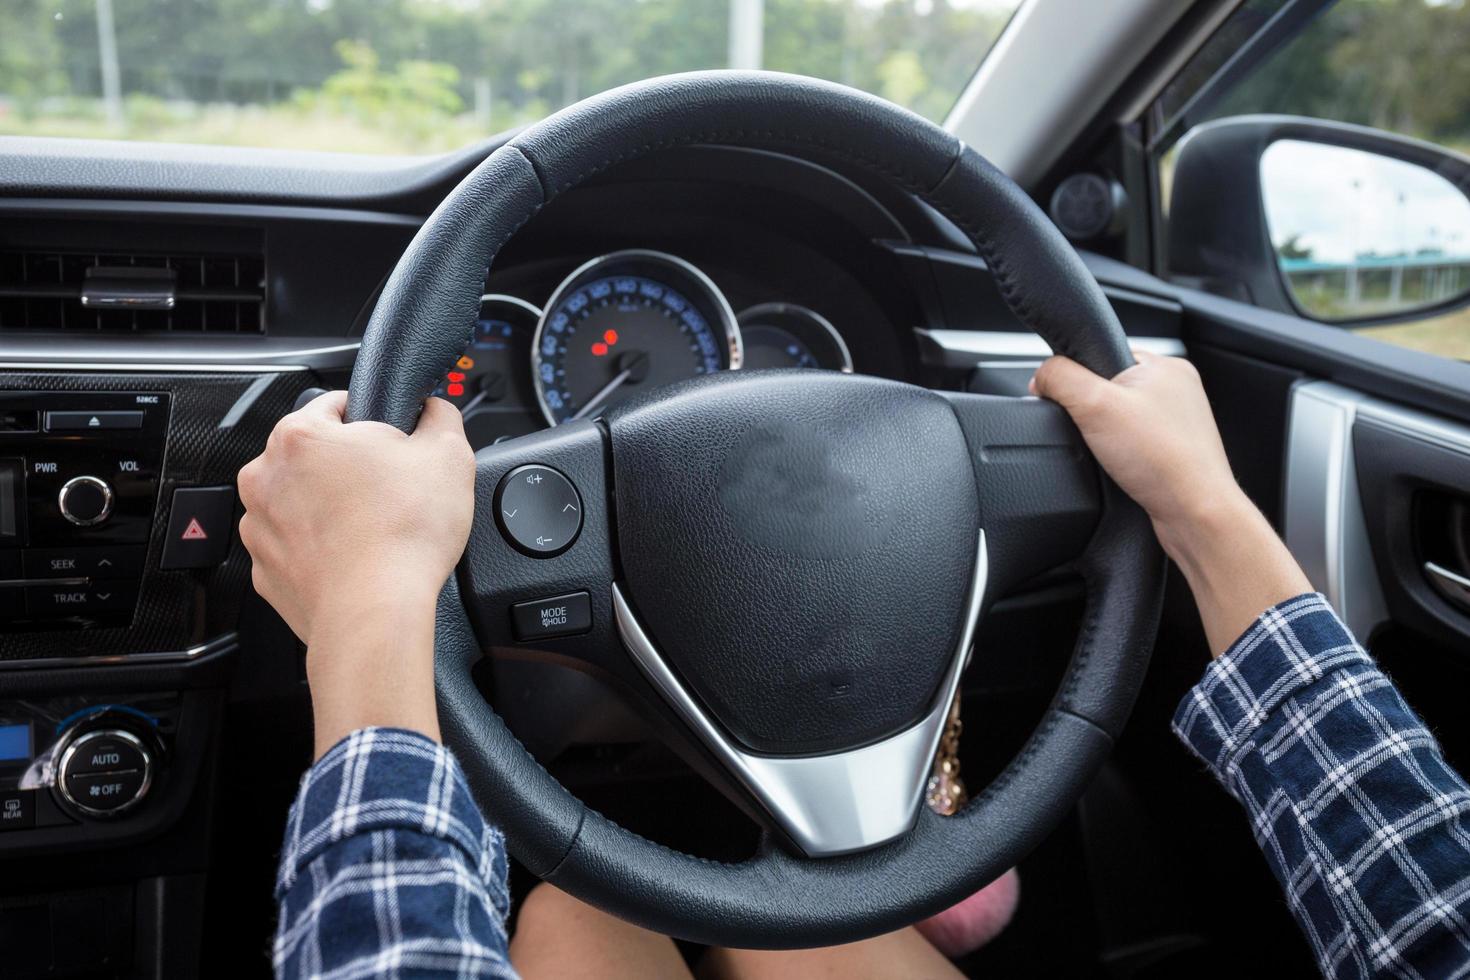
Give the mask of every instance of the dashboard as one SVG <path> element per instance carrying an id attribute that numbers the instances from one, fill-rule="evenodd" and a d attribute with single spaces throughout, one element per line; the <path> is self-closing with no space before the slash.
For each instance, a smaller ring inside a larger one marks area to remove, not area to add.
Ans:
<path id="1" fill-rule="evenodd" d="M 206 916 L 205 880 L 248 881 L 270 867 L 286 806 L 312 750 L 302 651 L 294 636 L 250 587 L 250 561 L 239 541 L 235 475 L 310 388 L 345 388 L 379 293 L 427 214 L 494 144 L 419 163 L 383 165 L 253 151 L 149 148 L 143 164 L 111 144 L 61 151 L 44 144 L 13 155 L 0 180 L 0 857 L 8 863 L 0 903 L 47 919 L 82 908 L 99 933 L 69 936 L 65 954 L 95 972 L 145 956 L 134 932 L 183 955 L 202 942 L 221 963 L 259 950 L 223 905 Z M 613 409 L 671 382 L 719 371 L 848 371 L 941 388 L 1017 393 L 1044 349 L 1008 312 L 985 266 L 953 226 L 909 196 L 839 167 L 760 151 L 686 147 L 621 166 L 557 197 L 490 260 L 478 309 L 462 328 L 469 341 L 436 390 L 460 409 L 476 448 Z M 616 713 L 595 677 L 546 662 L 527 648 L 488 651 L 477 679 L 518 738 L 572 784 L 590 785 L 647 764 L 667 774 L 668 759 L 619 747 L 655 745 L 633 712 Z M 1178 306 L 1134 288 L 1108 291 L 1130 332 L 1178 337 Z M 160 959 L 142 975 L 179 975 Z M 270 880 L 251 891 L 270 903 Z"/>
<path id="2" fill-rule="evenodd" d="M 166 185 L 130 189 L 127 182 L 170 173 L 167 159 L 142 168 L 40 158 L 0 187 L 0 620 L 0 665 L 32 668 L 105 662 L 187 662 L 203 651 L 236 647 L 251 600 L 248 559 L 235 537 L 234 476 L 306 388 L 346 386 L 375 300 L 427 213 L 490 147 L 400 170 L 331 171 L 328 161 L 245 153 L 202 167 L 191 150 Z M 476 448 L 609 410 L 669 383 L 714 372 L 847 371 L 935 387 L 1016 393 L 1044 348 L 1007 310 L 987 269 L 954 226 L 907 194 L 834 165 L 751 149 L 684 147 L 619 166 L 552 200 L 491 259 L 465 346 L 436 389 L 459 408 Z M 1166 301 L 1115 287 L 1109 294 L 1133 333 L 1178 335 L 1178 310 Z M 85 188 L 66 184 L 94 164 L 106 171 Z"/>
<path id="3" fill-rule="evenodd" d="M 775 301 L 756 304 L 736 313 L 720 288 L 697 266 L 675 255 L 647 249 L 626 249 L 586 261 L 555 287 L 544 309 L 517 295 L 488 293 L 482 296 L 470 343 L 434 393 L 461 408 L 469 440 L 476 448 L 540 428 L 596 415 L 655 388 L 700 375 L 730 370 L 815 369 L 852 372 L 852 355 L 839 330 L 823 314 L 797 303 Z"/>
<path id="4" fill-rule="evenodd" d="M 908 236 L 894 215 L 862 189 L 821 170 L 768 154 L 698 148 L 646 163 L 613 182 L 597 181 L 557 199 L 522 230 L 491 266 L 470 344 L 435 392 L 463 409 L 468 435 L 475 447 L 605 411 L 668 383 L 717 371 L 808 369 L 870 373 L 909 381 L 922 375 L 919 351 L 911 326 L 923 318 L 899 258 L 888 245 Z M 686 176 L 695 166 L 725 180 L 695 181 Z M 836 188 L 840 201 L 813 197 L 813 187 Z"/>

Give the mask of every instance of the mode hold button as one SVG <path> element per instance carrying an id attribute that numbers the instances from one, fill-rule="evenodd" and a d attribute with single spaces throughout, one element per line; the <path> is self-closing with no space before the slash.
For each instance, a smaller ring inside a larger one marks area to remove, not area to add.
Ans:
<path id="1" fill-rule="evenodd" d="M 589 593 L 584 591 L 556 596 L 541 600 L 516 604 L 511 607 L 513 629 L 517 639 L 524 641 L 585 633 L 591 629 L 591 606 Z"/>

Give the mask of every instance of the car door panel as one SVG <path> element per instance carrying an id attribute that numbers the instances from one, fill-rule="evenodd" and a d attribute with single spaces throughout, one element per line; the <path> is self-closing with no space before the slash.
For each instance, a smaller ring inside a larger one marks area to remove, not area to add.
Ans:
<path id="1" fill-rule="evenodd" d="M 1470 429 L 1433 420 L 1384 405 L 1377 411 L 1359 411 L 1352 433 L 1358 480 L 1377 574 L 1383 584 L 1388 615 L 1395 621 L 1470 655 L 1470 598 L 1456 582 L 1470 577 L 1464 511 L 1470 504 Z"/>

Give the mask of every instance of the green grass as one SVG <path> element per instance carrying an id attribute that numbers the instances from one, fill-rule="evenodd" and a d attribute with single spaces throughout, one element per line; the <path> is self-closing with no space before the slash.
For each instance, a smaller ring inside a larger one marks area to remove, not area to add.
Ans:
<path id="1" fill-rule="evenodd" d="M 1440 317 L 1393 325 L 1359 328 L 1356 333 L 1391 344 L 1459 360 L 1470 360 L 1470 310 L 1461 310 Z"/>

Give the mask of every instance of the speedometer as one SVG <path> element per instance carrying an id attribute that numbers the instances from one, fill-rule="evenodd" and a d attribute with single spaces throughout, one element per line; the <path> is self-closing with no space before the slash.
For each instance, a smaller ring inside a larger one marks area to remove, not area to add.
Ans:
<path id="1" fill-rule="evenodd" d="M 594 415 L 652 388 L 703 374 L 740 366 L 742 353 L 740 334 L 731 306 L 712 281 L 693 265 L 674 256 L 649 250 L 626 250 L 593 259 L 573 272 L 553 293 L 538 324 L 532 351 L 533 377 L 542 411 L 552 425 Z"/>

